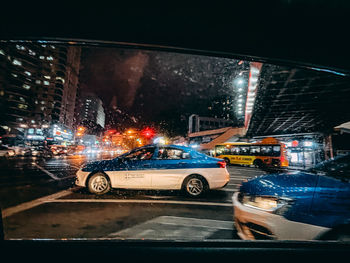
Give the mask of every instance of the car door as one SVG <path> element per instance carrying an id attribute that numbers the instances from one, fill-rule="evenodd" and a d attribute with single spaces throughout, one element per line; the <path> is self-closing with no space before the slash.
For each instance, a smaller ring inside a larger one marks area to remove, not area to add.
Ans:
<path id="1" fill-rule="evenodd" d="M 350 157 L 337 160 L 333 163 L 327 164 L 324 171 L 324 175 L 320 174 L 315 191 L 311 209 L 312 214 L 317 222 L 327 227 L 331 227 L 335 224 L 342 223 L 350 218 Z"/>
<path id="2" fill-rule="evenodd" d="M 188 170 L 190 166 L 191 162 L 191 158 L 190 154 L 181 149 L 172 147 L 159 147 L 157 155 L 155 162 L 155 166 L 157 169 L 153 171 L 152 182 L 152 187 L 155 189 L 179 189 L 181 186 L 183 178 L 188 175 Z"/>
<path id="3" fill-rule="evenodd" d="M 130 153 L 130 154 L 123 157 L 122 161 L 125 165 L 126 169 L 119 181 L 118 185 L 122 188 L 139 189 L 150 189 L 152 186 L 152 172 L 154 168 L 153 166 L 153 162 L 152 158 L 156 147 L 147 147 L 145 148 L 139 149 Z"/>

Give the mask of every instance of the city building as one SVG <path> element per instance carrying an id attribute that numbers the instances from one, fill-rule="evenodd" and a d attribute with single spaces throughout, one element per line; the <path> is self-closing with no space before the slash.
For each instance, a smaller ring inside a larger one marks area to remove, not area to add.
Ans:
<path id="1" fill-rule="evenodd" d="M 77 106 L 76 120 L 76 124 L 86 126 L 86 128 L 90 130 L 89 132 L 94 132 L 97 128 L 103 129 L 105 126 L 105 113 L 103 105 L 102 100 L 93 93 L 89 92 L 82 92 L 78 100 L 79 102 Z"/>
<path id="2" fill-rule="evenodd" d="M 79 77 L 80 57 L 81 51 L 81 47 L 66 46 L 49 44 L 44 41 L 38 43 L 21 42 L 10 44 L 6 43 L 0 44 L 0 108 L 2 112 L 0 119 L 0 125 L 9 133 L 20 133 L 28 139 L 33 139 L 42 140 L 42 137 L 48 136 L 47 132 L 54 129 L 53 124 L 58 125 L 64 130 L 72 130 L 74 122 L 74 114 L 76 95 Z"/>
<path id="3" fill-rule="evenodd" d="M 217 129 L 226 127 L 230 127 L 233 125 L 233 121 L 229 119 L 216 118 L 212 117 L 204 117 L 194 114 L 192 114 L 189 118 L 189 122 L 188 133 L 193 133 L 208 130 Z"/>
<path id="4" fill-rule="evenodd" d="M 234 98 L 233 96 L 225 95 L 221 95 L 223 96 L 218 96 L 213 99 L 212 100 L 210 106 L 208 107 L 209 115 L 216 118 L 225 119 L 227 120 L 232 119 L 230 120 L 236 119 L 236 117 L 234 113 Z M 238 95 L 241 96 L 243 95 Z"/>
<path id="5" fill-rule="evenodd" d="M 214 150 L 215 145 L 226 142 L 234 142 L 239 140 L 245 136 L 246 130 L 244 127 L 237 128 L 231 127 L 227 127 L 223 128 L 201 131 L 188 134 L 188 144 L 193 148 L 195 148 L 203 152 L 210 153 Z"/>

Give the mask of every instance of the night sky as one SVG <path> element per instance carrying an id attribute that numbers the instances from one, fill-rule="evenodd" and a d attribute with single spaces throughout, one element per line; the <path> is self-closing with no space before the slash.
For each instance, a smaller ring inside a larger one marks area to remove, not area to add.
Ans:
<path id="1" fill-rule="evenodd" d="M 106 128 L 119 128 L 124 129 L 132 126 L 138 128 L 149 125 L 170 135 L 182 135 L 186 133 L 188 117 L 192 114 L 198 114 L 202 116 L 209 116 L 213 114 L 208 109 L 217 98 L 231 97 L 235 95 L 233 80 L 239 76 L 247 80 L 249 63 L 231 59 L 145 50 L 91 47 L 82 49 L 82 54 L 80 74 L 80 84 L 82 91 L 94 92 L 104 103 L 106 114 Z M 244 75 L 238 76 L 241 71 Z"/>

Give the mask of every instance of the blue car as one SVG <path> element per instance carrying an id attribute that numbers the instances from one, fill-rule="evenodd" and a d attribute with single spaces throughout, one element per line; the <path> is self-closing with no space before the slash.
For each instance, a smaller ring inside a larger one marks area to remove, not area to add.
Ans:
<path id="1" fill-rule="evenodd" d="M 269 239 L 292 240 L 332 239 L 339 240 L 350 240 L 350 155 L 335 158 L 321 163 L 309 170 L 279 174 L 263 175 L 242 183 L 240 191 L 234 194 L 233 198 L 235 226 L 239 236 L 243 239 Z"/>
<path id="2" fill-rule="evenodd" d="M 77 173 L 76 185 L 88 188 L 91 193 L 98 194 L 105 194 L 112 188 L 137 189 L 168 190 L 182 190 L 190 196 L 195 197 L 203 195 L 208 189 L 216 189 L 224 187 L 228 183 L 230 178 L 224 160 L 211 157 L 187 147 L 172 145 L 147 145 L 133 150 L 122 155 L 114 159 L 89 163 L 82 167 Z"/>

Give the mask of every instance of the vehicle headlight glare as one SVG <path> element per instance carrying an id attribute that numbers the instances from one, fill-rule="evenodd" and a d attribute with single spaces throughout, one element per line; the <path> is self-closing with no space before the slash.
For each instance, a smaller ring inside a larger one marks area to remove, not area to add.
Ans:
<path id="1" fill-rule="evenodd" d="M 282 198 L 273 197 L 265 196 L 251 196 L 245 195 L 241 200 L 242 204 L 246 206 L 255 208 L 270 212 L 271 212 L 275 211 L 283 206 L 289 202 L 289 200 Z"/>

